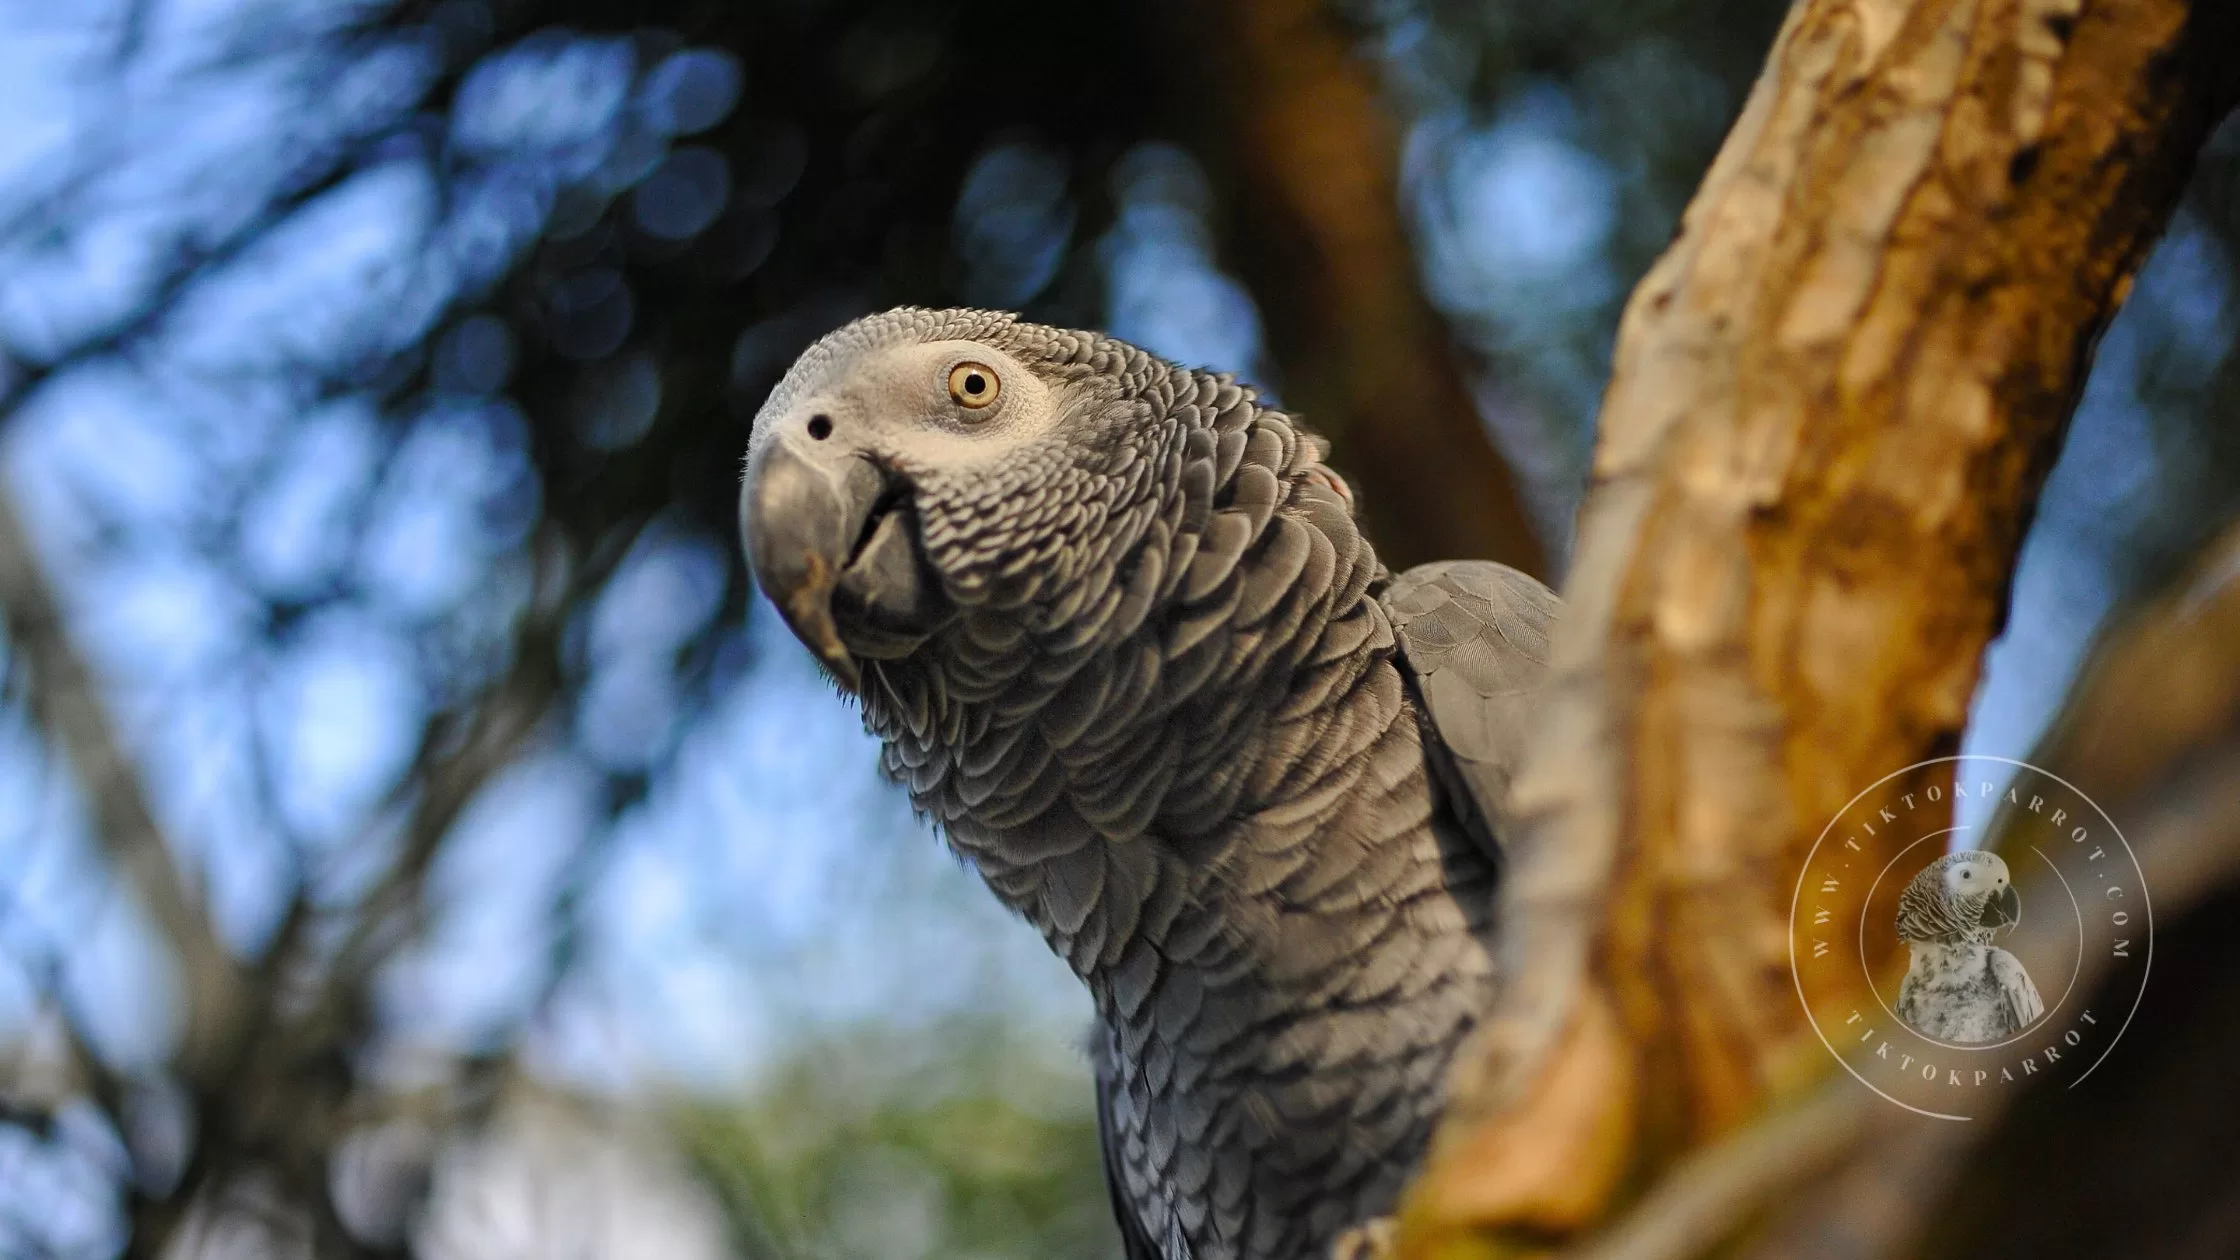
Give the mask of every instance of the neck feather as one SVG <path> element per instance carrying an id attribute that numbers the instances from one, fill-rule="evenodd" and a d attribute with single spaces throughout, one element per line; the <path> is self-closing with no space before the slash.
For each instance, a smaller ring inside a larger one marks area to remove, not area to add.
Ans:
<path id="1" fill-rule="evenodd" d="M 961 592 L 959 619 L 908 659 L 868 663 L 865 693 L 866 724 L 885 741 L 884 765 L 1005 900 L 1035 922 L 1085 976 L 1118 945 L 1114 914 L 1159 913 L 1162 899 L 1203 899 L 1205 872 L 1221 869 L 1230 824 L 1321 786 L 1312 768 L 1335 760 L 1334 745 L 1375 735 L 1332 718 L 1394 648 L 1390 623 L 1370 591 L 1386 574 L 1356 524 L 1345 484 L 1321 464 L 1321 442 L 1226 378 L 1178 370 L 1144 391 L 1160 423 L 1143 426 L 1140 445 L 1108 452 L 1103 485 L 1128 492 L 1103 506 L 1104 536 L 1063 540 L 1072 558 L 1033 588 L 989 580 Z"/>

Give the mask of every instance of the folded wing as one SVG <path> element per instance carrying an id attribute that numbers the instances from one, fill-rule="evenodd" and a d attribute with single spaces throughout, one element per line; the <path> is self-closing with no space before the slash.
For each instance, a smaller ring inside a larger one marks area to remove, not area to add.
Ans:
<path id="1" fill-rule="evenodd" d="M 2044 1009 L 2041 997 L 2020 961 L 2010 952 L 1995 947 L 1989 950 L 1990 970 L 2011 1029 L 2017 1031 L 2027 1027 L 2043 1015 Z"/>
<path id="2" fill-rule="evenodd" d="M 1500 834 L 1507 822 L 1510 784 L 1536 728 L 1537 689 L 1546 671 L 1550 631 L 1561 602 L 1546 586 L 1520 571 L 1489 561 L 1446 561 L 1415 567 L 1398 576 L 1382 596 L 1399 641 L 1402 660 L 1422 699 L 1430 728 L 1432 763 L 1475 839 L 1498 859 Z"/>

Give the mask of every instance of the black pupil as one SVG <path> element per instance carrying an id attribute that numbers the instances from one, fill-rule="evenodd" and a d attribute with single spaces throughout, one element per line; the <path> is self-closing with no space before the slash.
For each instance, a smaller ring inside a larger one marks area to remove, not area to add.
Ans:
<path id="1" fill-rule="evenodd" d="M 968 373 L 964 380 L 964 392 L 970 395 L 977 395 L 985 391 L 985 379 L 978 373 Z"/>

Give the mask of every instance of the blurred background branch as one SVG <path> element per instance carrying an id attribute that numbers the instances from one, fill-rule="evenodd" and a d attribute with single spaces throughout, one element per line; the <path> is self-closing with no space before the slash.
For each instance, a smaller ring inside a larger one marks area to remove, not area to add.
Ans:
<path id="1" fill-rule="evenodd" d="M 112 728 L 93 677 L 66 630 L 59 603 L 47 583 L 9 494 L 0 486 L 0 608 L 13 658 L 21 657 L 14 678 L 18 695 L 31 717 L 60 744 L 95 811 L 93 827 L 110 859 L 157 922 L 169 949 L 176 953 L 189 1019 L 177 1053 L 182 1073 L 196 1078 L 206 1074 L 235 1051 L 241 1030 L 247 980 L 215 935 L 201 893 L 180 870 L 144 796 L 127 751 Z"/>
<path id="2" fill-rule="evenodd" d="M 1189 105 L 1174 117 L 1212 157 L 1240 276 L 1265 312 L 1269 352 L 1283 374 L 1274 382 L 1285 404 L 1300 410 L 1338 444 L 1382 557 L 1395 569 L 1455 555 L 1495 559 L 1546 577 L 1547 560 L 1510 473 L 1489 444 L 1448 337 L 1418 283 L 1401 217 L 1397 126 L 1381 106 L 1374 64 L 1355 52 L 1367 32 L 1349 27 L 1323 0 L 1227 0 L 1217 4 L 1163 3 L 1164 46 L 1179 53 L 1169 98 Z"/>

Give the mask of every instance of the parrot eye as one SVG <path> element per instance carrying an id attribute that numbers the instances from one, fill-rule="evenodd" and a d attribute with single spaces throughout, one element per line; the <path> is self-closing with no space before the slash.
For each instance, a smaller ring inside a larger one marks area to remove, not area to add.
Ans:
<path id="1" fill-rule="evenodd" d="M 948 393 L 955 403 L 971 409 L 980 409 L 991 405 L 1000 394 L 1000 383 L 994 370 L 975 361 L 957 364 L 950 372 L 948 379 Z"/>
<path id="2" fill-rule="evenodd" d="M 1963 880 L 1968 880 L 1972 879 L 1972 872 L 1966 871 L 1965 870 L 1960 873 Z"/>

